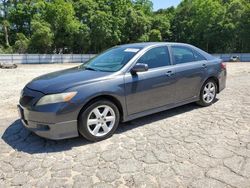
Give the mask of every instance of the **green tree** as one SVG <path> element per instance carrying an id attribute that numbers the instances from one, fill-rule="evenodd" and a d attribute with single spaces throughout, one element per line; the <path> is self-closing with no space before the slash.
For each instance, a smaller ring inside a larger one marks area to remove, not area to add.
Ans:
<path id="1" fill-rule="evenodd" d="M 90 23 L 90 19 L 94 14 L 95 16 L 95 11 L 98 10 L 98 4 L 93 0 L 74 0 L 73 5 L 75 12 L 76 17 L 81 21 L 79 22 L 89 25 Z"/>
<path id="2" fill-rule="evenodd" d="M 144 11 L 143 12 L 144 14 L 151 15 L 153 14 L 153 4 L 151 0 L 135 0 L 134 2 L 134 6 L 136 10 Z"/>
<path id="3" fill-rule="evenodd" d="M 90 36 L 90 28 L 85 24 L 80 24 L 79 28 L 76 33 L 75 31 L 74 33 L 73 40 L 72 51 L 75 53 L 89 53 L 91 51 L 90 47 L 91 43 Z"/>
<path id="4" fill-rule="evenodd" d="M 25 35 L 22 33 L 17 33 L 17 37 L 16 37 L 17 39 L 13 47 L 15 51 L 15 52 L 20 53 L 26 53 L 29 45 L 29 39 L 27 39 Z"/>
<path id="5" fill-rule="evenodd" d="M 160 31 L 156 29 L 154 29 L 150 31 L 149 34 L 149 41 L 155 42 L 159 42 L 162 41 L 162 36 Z"/>
<path id="6" fill-rule="evenodd" d="M 225 16 L 222 22 L 223 24 L 223 37 L 225 42 L 224 43 L 223 50 L 229 52 L 233 52 L 237 51 L 240 52 L 241 50 L 242 44 L 241 46 L 242 41 L 241 34 L 240 36 L 241 27 L 240 25 L 242 21 L 241 20 L 244 8 L 243 1 L 241 0 L 231 0 L 224 3 L 224 6 L 226 6 Z"/>
<path id="7" fill-rule="evenodd" d="M 91 28 L 91 35 L 92 47 L 94 50 L 94 52 L 99 52 L 104 49 L 107 48 L 109 43 L 113 43 L 109 40 L 115 40 L 117 39 L 112 39 L 112 19 L 111 15 L 102 11 L 96 11 L 95 16 L 94 14 L 91 18 L 90 30 Z"/>
<path id="8" fill-rule="evenodd" d="M 31 21 L 34 15 L 38 14 L 41 10 L 42 4 L 44 5 L 44 1 L 42 0 L 14 0 L 3 0 L 2 6 L 3 18 L 10 24 L 7 26 L 8 30 L 8 40 L 10 45 L 14 45 L 15 41 L 19 39 L 15 38 L 17 37 L 17 33 L 23 33 L 28 39 L 31 35 Z"/>
<path id="9" fill-rule="evenodd" d="M 222 4 L 220 0 L 209 0 L 205 1 L 201 0 L 184 0 L 177 8 L 175 16 L 172 22 L 172 27 L 175 41 L 177 41 L 190 43 L 202 48 L 210 52 L 214 52 L 221 49 L 223 36 L 222 32 L 223 28 L 223 20 L 225 13 L 225 9 Z"/>
<path id="10" fill-rule="evenodd" d="M 238 28 L 240 31 L 241 46 L 242 52 L 248 52 L 249 54 L 250 48 L 250 16 L 250 3 L 249 1 L 247 2 L 248 1 L 244 2 L 244 7 L 241 19 L 241 23 L 239 24 L 239 28 Z"/>
<path id="11" fill-rule="evenodd" d="M 35 20 L 33 20 L 31 24 L 32 26 L 32 33 L 33 33 L 30 40 L 29 51 L 33 53 L 48 53 L 52 52 L 52 50 L 51 48 L 53 44 L 54 36 L 51 30 L 51 28 L 50 24 L 44 21 L 40 20 L 41 21 Z"/>
<path id="12" fill-rule="evenodd" d="M 125 27 L 124 31 L 123 29 L 124 43 L 134 42 L 138 42 L 141 37 L 150 31 L 151 27 L 151 23 L 148 17 L 142 11 L 131 9 L 129 9 L 126 16 Z"/>
<path id="13" fill-rule="evenodd" d="M 75 12 L 72 3 L 67 1 L 61 0 L 53 0 L 52 2 L 48 2 L 46 5 L 45 14 L 44 18 L 51 26 L 54 36 L 54 42 L 53 46 L 56 52 L 59 53 L 69 52 L 72 50 L 74 38 L 75 34 L 79 32 L 80 24 L 80 23 L 75 16 Z"/>
<path id="14" fill-rule="evenodd" d="M 9 39 L 9 29 L 10 25 L 8 21 L 7 20 L 3 20 L 2 23 L 1 30 L 3 30 L 4 36 L 5 46 L 8 47 L 10 46 Z"/>
<path id="15" fill-rule="evenodd" d="M 250 13 L 250 0 L 182 0 L 177 8 L 172 7 L 154 12 L 152 0 L 45 0 L 0 0 L 0 42 L 1 52 L 23 52 L 27 49 L 27 45 L 20 46 L 29 40 L 28 45 L 28 51 L 34 53 L 97 53 L 112 46 L 119 44 L 143 41 L 173 41 L 190 43 L 202 48 L 210 52 L 250 52 L 250 25 L 249 21 Z"/>
<path id="16" fill-rule="evenodd" d="M 161 36 L 161 40 L 168 41 L 169 41 L 172 35 L 170 22 L 170 19 L 168 15 L 164 13 L 155 13 L 157 14 L 153 17 L 152 24 L 152 29 L 158 30 L 159 31 Z"/>
<path id="17" fill-rule="evenodd" d="M 11 1 L 13 2 L 10 7 L 8 11 L 8 19 L 13 26 L 15 26 L 11 28 L 13 32 L 19 33 L 23 33 L 24 35 L 29 36 L 31 35 L 31 23 L 32 17 L 35 13 L 34 6 L 33 6 L 36 2 L 36 0 L 21 0 L 17 1 Z"/>

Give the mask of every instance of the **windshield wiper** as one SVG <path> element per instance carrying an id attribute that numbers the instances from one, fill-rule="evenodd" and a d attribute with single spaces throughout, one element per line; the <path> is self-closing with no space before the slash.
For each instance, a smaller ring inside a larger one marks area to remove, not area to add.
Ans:
<path id="1" fill-rule="evenodd" d="M 87 70 L 97 71 L 99 70 L 89 67 L 84 67 L 86 71 Z"/>

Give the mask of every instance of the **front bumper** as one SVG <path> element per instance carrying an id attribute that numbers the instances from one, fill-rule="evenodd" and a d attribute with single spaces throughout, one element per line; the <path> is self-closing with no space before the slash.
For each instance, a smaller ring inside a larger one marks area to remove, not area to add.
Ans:
<path id="1" fill-rule="evenodd" d="M 21 120 L 24 126 L 31 131 L 40 136 L 46 138 L 50 139 L 55 140 L 70 138 L 79 136 L 77 126 L 77 120 L 58 122 L 54 123 L 54 119 L 55 120 L 57 115 L 53 113 L 41 112 L 32 111 L 25 108 L 20 105 L 18 105 L 18 109 Z M 40 121 L 35 121 L 36 119 Z M 42 123 L 41 119 L 43 119 Z"/>

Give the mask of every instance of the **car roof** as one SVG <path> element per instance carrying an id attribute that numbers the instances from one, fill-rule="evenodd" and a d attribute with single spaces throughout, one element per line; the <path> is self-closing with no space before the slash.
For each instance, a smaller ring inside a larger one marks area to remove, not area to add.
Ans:
<path id="1" fill-rule="evenodd" d="M 188 44 L 183 43 L 171 42 L 144 42 L 140 43 L 135 43 L 120 45 L 119 47 L 135 48 L 144 48 L 156 45 L 176 45 L 191 46 Z"/>
<path id="2" fill-rule="evenodd" d="M 201 54 L 208 60 L 216 59 L 215 58 L 215 57 L 204 51 L 192 45 L 184 43 L 172 42 L 141 42 L 143 43 L 138 43 L 126 44 L 118 46 L 116 47 L 133 48 L 138 48 L 142 49 L 153 46 L 162 45 L 172 46 L 173 45 L 177 45 L 185 47 L 189 47 L 197 51 Z"/>

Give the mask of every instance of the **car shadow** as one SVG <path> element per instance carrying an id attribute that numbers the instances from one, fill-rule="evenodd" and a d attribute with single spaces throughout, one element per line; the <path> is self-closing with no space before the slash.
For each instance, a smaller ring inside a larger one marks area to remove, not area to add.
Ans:
<path id="1" fill-rule="evenodd" d="M 70 150 L 74 147 L 76 147 L 87 144 L 91 144 L 92 143 L 86 140 L 87 139 L 83 139 L 80 137 L 75 138 L 60 140 L 51 140 L 40 137 L 35 134 L 24 127 L 20 119 L 19 119 L 14 122 L 7 128 L 2 136 L 2 139 L 10 146 L 16 151 L 20 151 L 31 154 L 38 153 L 49 153 Z"/>
<path id="2" fill-rule="evenodd" d="M 168 110 L 160 112 L 143 117 L 133 120 L 129 122 L 123 123 L 121 125 L 116 132 L 116 134 L 120 134 L 127 131 L 131 130 L 135 128 L 161 120 L 187 112 L 200 108 L 202 108 L 201 107 L 194 103 L 193 103 L 178 107 Z M 125 126 L 122 126 L 123 125 Z"/>
<path id="3" fill-rule="evenodd" d="M 61 140 L 56 141 L 42 138 L 36 135 L 25 128 L 22 124 L 20 118 L 14 122 L 7 128 L 1 138 L 10 146 L 15 150 L 20 151 L 31 154 L 38 153 L 49 153 L 70 150 L 74 147 L 82 146 L 89 144 L 96 144 L 91 142 L 90 142 L 80 136 L 76 138 L 67 139 Z M 141 118 L 125 123 L 121 123 L 117 130 L 115 134 L 121 134 L 125 132 L 144 125 L 167 118 L 180 114 L 200 108 L 197 104 L 193 103 L 186 105 L 165 111 L 154 114 Z"/>

